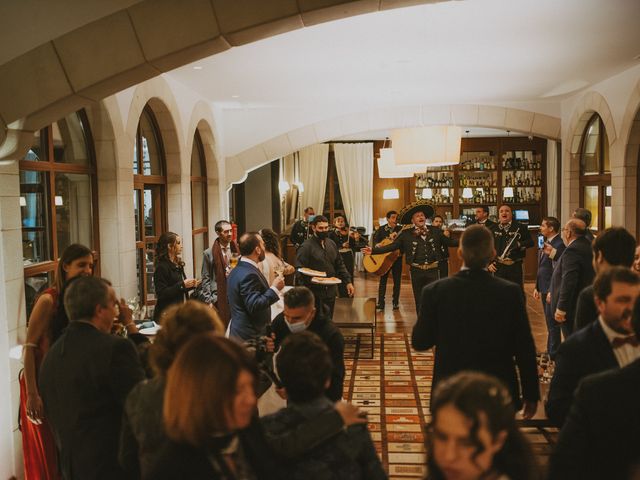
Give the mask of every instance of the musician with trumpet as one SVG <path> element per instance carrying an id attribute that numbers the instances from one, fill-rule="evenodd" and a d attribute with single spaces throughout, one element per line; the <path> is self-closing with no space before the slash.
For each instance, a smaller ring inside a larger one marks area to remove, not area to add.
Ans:
<path id="1" fill-rule="evenodd" d="M 498 277 L 517 283 L 521 287 L 524 296 L 523 262 L 526 254 L 526 249 L 534 246 L 534 242 L 528 230 L 527 226 L 514 220 L 512 210 L 509 205 L 503 204 L 498 211 L 498 224 L 490 227 L 494 236 L 495 248 L 498 256 L 489 265 L 487 269 Z"/>

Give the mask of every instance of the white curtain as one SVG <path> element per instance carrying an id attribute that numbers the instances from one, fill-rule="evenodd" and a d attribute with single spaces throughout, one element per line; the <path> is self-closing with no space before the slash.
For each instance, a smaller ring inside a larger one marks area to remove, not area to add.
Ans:
<path id="1" fill-rule="evenodd" d="M 350 226 L 365 226 L 367 234 L 371 234 L 372 230 L 373 178 L 373 143 L 347 144 L 335 143 L 334 148 L 336 167 L 344 207 Z"/>
<path id="2" fill-rule="evenodd" d="M 305 207 L 312 206 L 316 214 L 321 214 L 323 210 L 327 178 L 329 146 L 328 144 L 315 144 L 304 148 L 299 151 L 299 164 L 300 170 L 299 174 L 304 190 L 301 196 L 301 202 L 300 209 L 301 215 Z"/>
<path id="3" fill-rule="evenodd" d="M 552 140 L 547 140 L 547 153 L 546 157 L 547 165 L 547 211 L 548 215 L 558 218 L 557 204 L 559 187 L 557 180 L 558 166 L 557 143 Z"/>

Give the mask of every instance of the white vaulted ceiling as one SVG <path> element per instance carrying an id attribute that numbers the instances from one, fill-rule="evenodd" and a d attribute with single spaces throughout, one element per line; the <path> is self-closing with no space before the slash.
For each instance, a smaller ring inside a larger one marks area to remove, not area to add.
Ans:
<path id="1" fill-rule="evenodd" d="M 168 75 L 206 97 L 221 114 L 225 155 L 233 155 L 261 142 L 306 125 L 348 114 L 398 106 L 450 104 L 500 105 L 560 117 L 560 100 L 569 95 L 636 65 L 640 51 L 640 0 L 464 0 L 423 5 L 367 14 L 304 28 L 235 48 L 172 71 Z"/>

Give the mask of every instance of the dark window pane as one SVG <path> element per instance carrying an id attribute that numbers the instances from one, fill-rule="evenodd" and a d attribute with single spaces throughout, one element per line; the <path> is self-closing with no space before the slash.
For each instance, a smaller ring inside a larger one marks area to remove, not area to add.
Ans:
<path id="1" fill-rule="evenodd" d="M 49 240 L 50 236 L 49 207 L 48 203 L 49 197 L 48 176 L 45 172 L 25 171 L 20 171 L 20 201 L 22 224 L 23 261 L 25 266 L 45 261 L 51 260 L 50 244 Z"/>
<path id="2" fill-rule="evenodd" d="M 25 278 L 25 298 L 27 321 L 29 318 L 36 300 L 39 294 L 49 287 L 53 285 L 54 277 L 54 272 L 51 271 L 28 277 Z"/>
<path id="3" fill-rule="evenodd" d="M 202 155 L 202 146 L 200 138 L 197 133 L 194 138 L 191 160 L 191 176 L 205 177 L 205 171 L 203 167 L 204 163 L 204 159 Z"/>
<path id="4" fill-rule="evenodd" d="M 154 283 L 153 276 L 155 269 L 154 265 L 155 255 L 155 251 L 156 243 L 146 243 L 145 256 L 145 263 L 147 282 L 147 302 L 154 301 L 155 299 L 155 288 Z"/>
<path id="5" fill-rule="evenodd" d="M 43 151 L 41 131 L 35 131 L 31 146 L 24 158 L 24 160 L 29 161 L 45 161 L 46 159 L 43 155 Z"/>
<path id="6" fill-rule="evenodd" d="M 135 237 L 136 241 L 142 241 L 141 237 L 140 228 L 140 190 L 134 190 L 133 193 L 134 210 L 135 224 Z"/>
<path id="7" fill-rule="evenodd" d="M 84 128 L 77 113 L 73 113 L 52 125 L 53 149 L 55 162 L 83 165 L 90 165 L 90 160 L 86 143 Z"/>
<path id="8" fill-rule="evenodd" d="M 90 175 L 81 174 L 58 173 L 55 178 L 55 198 L 57 239 L 59 252 L 63 252 L 66 247 L 73 243 L 79 243 L 89 247 L 93 246 L 92 229 L 92 201 Z"/>
<path id="9" fill-rule="evenodd" d="M 193 221 L 192 228 L 194 229 L 203 227 L 206 225 L 205 210 L 205 188 L 206 184 L 199 182 L 192 182 L 191 185 Z"/>

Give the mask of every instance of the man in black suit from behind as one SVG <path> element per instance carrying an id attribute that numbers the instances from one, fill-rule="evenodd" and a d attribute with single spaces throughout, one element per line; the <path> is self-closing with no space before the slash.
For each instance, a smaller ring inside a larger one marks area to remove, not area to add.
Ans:
<path id="1" fill-rule="evenodd" d="M 565 339 L 572 333 L 578 294 L 582 289 L 591 284 L 595 275 L 592 263 L 592 252 L 591 245 L 585 237 L 586 225 L 581 219 L 570 219 L 562 230 L 561 236 L 566 248 L 554 269 L 551 281 L 550 297 L 551 301 L 551 309 L 554 314 L 555 321 L 561 323 L 561 328 Z"/>
<path id="2" fill-rule="evenodd" d="M 592 242 L 593 256 L 593 264 L 596 274 L 612 266 L 623 266 L 629 268 L 633 265 L 636 244 L 633 236 L 627 230 L 622 227 L 613 227 L 606 230 Z M 589 285 L 580 292 L 577 302 L 574 325 L 574 331 L 579 330 L 597 319 L 598 313 L 594 298 L 593 285 Z"/>
<path id="3" fill-rule="evenodd" d="M 553 480 L 620 478 L 631 478 L 630 471 L 640 465 L 640 402 L 640 358 L 620 369 L 616 369 L 589 376 L 581 382 L 564 426 L 561 431 L 555 450 L 551 456 L 549 478 Z M 640 300 L 636 300 L 632 322 L 636 342 L 640 337 Z"/>
<path id="4" fill-rule="evenodd" d="M 131 311 L 127 309 L 123 301 L 119 302 L 113 289 L 106 280 L 94 277 L 80 277 L 72 282 L 67 289 L 64 298 L 64 303 L 70 322 L 66 331 L 50 349 L 43 362 L 40 374 L 39 383 L 46 414 L 52 427 L 57 446 L 62 474 L 66 480 L 119 479 L 128 478 L 117 462 L 117 456 L 124 402 L 131 389 L 145 377 L 133 343 L 121 337 L 110 334 L 114 319 L 123 311 L 125 325 L 131 322 Z"/>
<path id="5" fill-rule="evenodd" d="M 556 250 L 553 260 L 549 254 L 545 252 L 544 248 L 539 249 L 538 254 L 538 270 L 537 274 L 536 285 L 533 292 L 534 298 L 541 300 L 543 310 L 545 317 L 548 334 L 547 341 L 547 351 L 552 361 L 561 342 L 561 328 L 559 323 L 555 321 L 550 303 L 547 300 L 547 295 L 550 290 L 553 269 L 564 251 L 565 247 L 560 234 L 560 224 L 557 218 L 553 217 L 546 217 L 542 219 L 540 231 L 545 238 L 545 243 Z"/>
<path id="6" fill-rule="evenodd" d="M 464 264 L 460 272 L 450 277 L 427 285 L 422 291 L 420 313 L 412 335 L 412 346 L 419 351 L 436 347 L 432 392 L 440 380 L 464 370 L 475 370 L 496 376 L 509 387 L 515 406 L 521 407 L 521 396 L 524 401 L 524 418 L 531 418 L 536 412 L 539 393 L 535 348 L 521 291 L 518 284 L 492 276 L 486 268 L 495 255 L 493 233 L 483 226 L 474 225 L 467 228 L 461 238 L 458 253 Z"/>
<path id="7" fill-rule="evenodd" d="M 640 292 L 640 278 L 635 272 L 623 267 L 618 266 L 610 268 L 599 274 L 594 283 L 594 292 L 599 313 L 599 319 L 575 333 L 561 345 L 557 353 L 555 371 L 550 385 L 546 407 L 547 416 L 556 426 L 561 427 L 564 423 L 572 403 L 575 391 L 580 381 L 586 376 L 606 370 L 625 366 L 640 357 L 640 346 L 626 343 L 633 332 L 630 325 L 631 312 Z"/>

